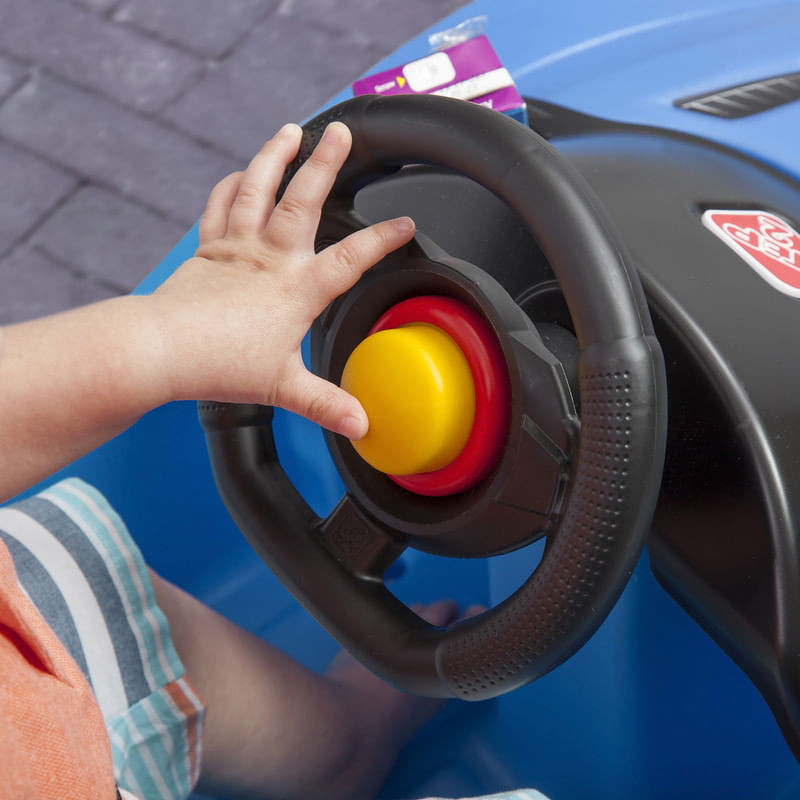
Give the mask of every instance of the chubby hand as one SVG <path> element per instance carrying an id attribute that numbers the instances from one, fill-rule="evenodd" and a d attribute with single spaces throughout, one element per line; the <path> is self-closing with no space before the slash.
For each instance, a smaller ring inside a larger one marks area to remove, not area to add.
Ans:
<path id="1" fill-rule="evenodd" d="M 276 194 L 286 168 L 300 148 L 301 128 L 288 124 L 265 145 L 243 173 L 233 173 L 213 189 L 199 227 L 200 244 L 193 258 L 184 263 L 154 294 L 171 366 L 171 395 L 177 399 L 197 399 L 268 404 L 282 407 L 355 440 L 367 433 L 368 421 L 357 399 L 306 370 L 301 357 L 301 343 L 312 322 L 334 298 L 352 286 L 364 271 L 413 237 L 415 225 L 408 217 L 382 222 L 359 231 L 315 255 L 315 236 L 324 202 L 351 147 L 351 134 L 345 125 L 332 122 L 317 147 L 291 181 L 281 200 L 276 203 Z"/>

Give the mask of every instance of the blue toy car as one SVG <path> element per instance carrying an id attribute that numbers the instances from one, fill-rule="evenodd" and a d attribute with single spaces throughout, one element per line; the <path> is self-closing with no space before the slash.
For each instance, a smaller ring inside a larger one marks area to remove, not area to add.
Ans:
<path id="1" fill-rule="evenodd" d="M 378 267 L 315 324 L 307 353 L 315 369 L 337 381 L 351 352 L 389 311 L 401 314 L 392 327 L 434 320 L 439 299 L 408 317 L 392 310 L 413 298 L 448 298 L 478 317 L 494 344 L 506 400 L 481 400 L 500 431 L 467 482 L 410 486 L 368 466 L 348 444 L 280 411 L 204 404 L 199 408 L 217 481 L 238 529 L 220 498 L 194 404 L 163 408 L 81 463 L 79 472 L 103 490 L 129 522 L 153 568 L 316 669 L 323 667 L 336 645 L 278 581 L 277 573 L 330 630 L 371 666 L 412 691 L 486 702 L 453 704 L 411 742 L 381 796 L 467 795 L 531 785 L 553 798 L 800 798 L 800 539 L 800 406 L 794 354 L 800 338 L 800 117 L 799 4 L 794 0 L 671 0 L 575 5 L 478 0 L 438 27 L 486 13 L 488 36 L 526 101 L 529 126 L 460 101 L 423 97 L 337 99 L 305 128 L 310 143 L 330 118 L 344 119 L 354 131 L 354 154 L 326 208 L 319 239 L 332 240 L 366 221 L 403 213 L 415 217 L 420 234 L 413 245 Z M 489 604 L 492 612 L 449 631 L 426 629 L 402 605 L 445 595 Z M 195 249 L 192 231 L 140 289 L 150 290 Z M 386 67 L 427 54 L 422 36 L 385 60 Z M 194 544 L 177 548 L 164 532 L 178 529 Z"/>

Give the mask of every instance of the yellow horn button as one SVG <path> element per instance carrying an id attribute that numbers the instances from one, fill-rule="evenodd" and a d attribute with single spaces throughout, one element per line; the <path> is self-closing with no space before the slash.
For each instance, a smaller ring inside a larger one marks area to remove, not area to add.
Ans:
<path id="1" fill-rule="evenodd" d="M 393 475 L 407 475 L 438 470 L 446 466 L 458 456 L 470 436 L 475 415 L 475 391 L 471 372 L 465 356 L 451 337 L 440 329 L 426 324 L 413 324 L 398 328 L 380 331 L 367 337 L 352 352 L 344 368 L 341 386 L 361 401 L 369 420 L 368 434 L 353 445 L 361 457 L 377 470 Z"/>

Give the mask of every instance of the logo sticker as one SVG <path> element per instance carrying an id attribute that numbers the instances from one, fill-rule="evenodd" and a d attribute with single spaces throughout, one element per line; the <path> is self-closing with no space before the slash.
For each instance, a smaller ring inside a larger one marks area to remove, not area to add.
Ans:
<path id="1" fill-rule="evenodd" d="M 766 211 L 706 210 L 702 216 L 703 224 L 729 246 L 765 280 L 776 289 L 793 297 L 800 298 L 800 233 L 780 217 Z"/>

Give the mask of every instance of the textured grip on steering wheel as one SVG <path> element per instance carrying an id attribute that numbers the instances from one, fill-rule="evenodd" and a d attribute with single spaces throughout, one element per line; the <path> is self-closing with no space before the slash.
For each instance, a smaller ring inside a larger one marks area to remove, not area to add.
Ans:
<path id="1" fill-rule="evenodd" d="M 464 625 L 448 633 L 437 649 L 437 670 L 454 695 L 471 700 L 483 699 L 541 677 L 571 655 L 601 623 L 620 594 L 621 586 L 605 577 L 633 571 L 647 528 L 645 515 L 655 502 L 654 491 L 643 505 L 640 499 L 644 487 L 658 485 L 664 426 L 654 425 L 654 418 L 664 412 L 657 400 L 665 387 L 660 386 L 660 348 L 651 337 L 598 344 L 583 352 L 581 381 L 582 429 L 574 481 L 560 528 L 536 571 L 514 595 L 483 618 L 480 625 Z M 645 465 L 632 474 L 630 464 Z M 592 603 L 591 613 L 586 614 L 586 603 Z M 574 642 L 573 648 L 564 648 L 564 642 Z M 630 531 L 638 531 L 638 536 L 631 538 Z"/>
<path id="2" fill-rule="evenodd" d="M 282 197 L 290 181 L 302 165 L 306 162 L 321 139 L 327 126 L 333 122 L 342 120 L 343 112 L 339 105 L 325 111 L 303 126 L 303 135 L 297 156 L 291 161 L 287 167 L 277 193 L 278 198 Z"/>

